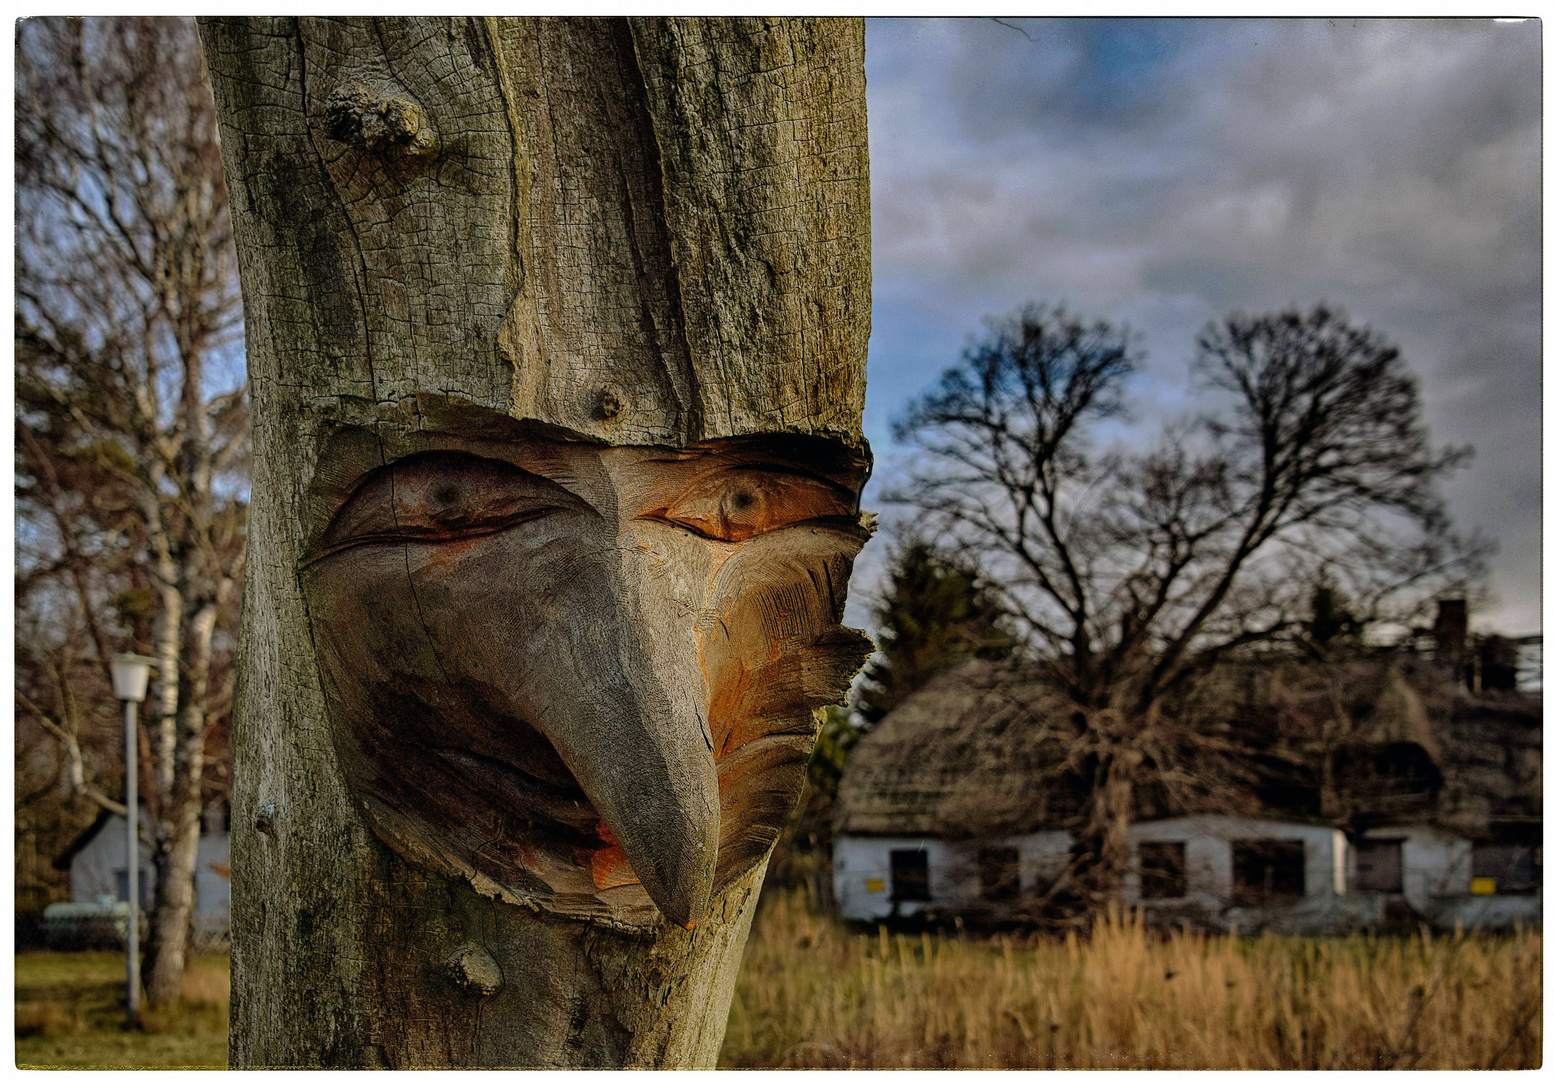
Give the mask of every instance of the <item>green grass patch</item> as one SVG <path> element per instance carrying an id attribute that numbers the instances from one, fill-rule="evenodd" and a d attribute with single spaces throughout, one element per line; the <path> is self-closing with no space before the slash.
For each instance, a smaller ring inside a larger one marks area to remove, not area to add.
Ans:
<path id="1" fill-rule="evenodd" d="M 16 998 L 16 1064 L 18 1068 L 60 1069 L 223 1069 L 227 1067 L 228 957 L 224 954 L 193 956 L 185 974 L 180 1001 L 158 1008 L 142 1007 L 142 1030 L 125 1029 L 126 986 L 123 953 L 36 953 L 17 954 L 15 966 Z"/>

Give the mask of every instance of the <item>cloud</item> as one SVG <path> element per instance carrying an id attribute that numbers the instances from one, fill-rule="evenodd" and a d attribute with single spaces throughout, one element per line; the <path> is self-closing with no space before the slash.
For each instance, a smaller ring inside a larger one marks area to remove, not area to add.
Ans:
<path id="1" fill-rule="evenodd" d="M 1400 343 L 1423 387 L 1427 417 L 1438 442 L 1473 442 L 1479 451 L 1471 473 L 1447 486 L 1457 520 L 1501 539 L 1492 585 L 1501 601 L 1485 620 L 1515 632 L 1537 629 L 1541 500 L 1541 105 L 1539 24 L 1474 20 L 966 20 L 876 20 L 869 25 L 868 70 L 874 209 L 875 307 L 866 429 L 890 469 L 887 420 L 952 362 L 984 316 L 1006 313 L 1029 300 L 1065 300 L 1081 311 L 1126 322 L 1141 333 L 1151 361 L 1135 389 L 1144 413 L 1164 414 L 1185 405 L 1184 371 L 1197 330 L 1217 315 L 1330 301 Z"/>

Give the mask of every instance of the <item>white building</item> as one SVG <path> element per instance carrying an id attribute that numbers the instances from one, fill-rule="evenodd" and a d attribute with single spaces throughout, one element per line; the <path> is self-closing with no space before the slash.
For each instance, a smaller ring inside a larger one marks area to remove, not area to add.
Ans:
<path id="1" fill-rule="evenodd" d="M 1343 831 L 1325 825 L 1217 815 L 1197 815 L 1138 823 L 1129 830 L 1129 856 L 1122 892 L 1126 906 L 1144 909 L 1154 924 L 1240 932 L 1341 933 L 1391 922 L 1429 922 L 1442 929 L 1540 924 L 1542 888 L 1530 883 L 1525 869 L 1512 868 L 1502 880 L 1475 874 L 1475 862 L 1507 862 L 1502 854 L 1430 825 L 1374 828 L 1351 840 Z M 840 913 L 847 919 L 871 921 L 936 914 L 1001 918 L 1016 913 L 1060 884 L 1069 864 L 1071 837 L 1066 831 L 1045 831 L 989 840 L 840 835 L 833 844 L 834 888 Z"/>
<path id="2" fill-rule="evenodd" d="M 1474 695 L 1453 687 L 1443 674 L 1406 657 L 1394 664 L 1366 661 L 1325 675 L 1341 676 L 1363 722 L 1332 762 L 1332 785 L 1318 792 L 1319 771 L 1307 768 L 1260 816 L 1205 812 L 1133 822 L 1121 898 L 1155 923 L 1244 932 L 1339 933 L 1364 927 L 1428 922 L 1442 929 L 1541 922 L 1541 701 L 1505 688 Z M 842 916 L 860 920 L 960 915 L 997 920 L 1038 912 L 1045 898 L 1060 897 L 1072 861 L 1070 834 L 1053 827 L 1083 819 L 1089 796 L 1067 763 L 1072 705 L 1019 662 L 971 661 L 938 676 L 902 701 L 854 746 L 838 791 L 833 846 L 834 893 Z M 1225 672 L 1230 693 L 1326 697 L 1331 687 L 1295 666 Z M 1353 823 L 1346 828 L 1312 819 L 1324 799 L 1336 801 L 1331 820 Z M 1238 802 L 1209 796 L 1200 803 L 1206 811 Z M 1241 790 L 1239 805 L 1257 805 Z"/>
<path id="3" fill-rule="evenodd" d="M 57 868 L 69 870 L 71 901 L 83 905 L 128 900 L 126 833 L 126 819 L 105 810 L 55 862 Z M 195 874 L 196 905 L 194 919 L 195 944 L 205 947 L 221 943 L 230 932 L 230 837 L 219 813 L 208 813 L 200 835 Z M 148 909 L 155 894 L 155 871 L 149 846 L 143 840 L 139 846 L 139 901 L 143 910 Z"/>
<path id="4" fill-rule="evenodd" d="M 859 836 L 838 836 L 833 845 L 834 888 L 839 907 L 845 919 L 874 920 L 900 916 L 909 917 L 937 910 L 1003 914 L 1019 906 L 1022 898 L 1041 895 L 1057 883 L 1067 866 L 1071 838 L 1066 831 L 1049 831 L 1006 838 L 995 842 L 957 842 L 934 838 L 915 839 Z"/>
<path id="5" fill-rule="evenodd" d="M 1471 928 L 1508 927 L 1515 924 L 1541 925 L 1541 861 L 1537 847 L 1474 841 L 1430 825 L 1399 825 L 1367 829 L 1354 845 L 1349 869 L 1355 892 L 1406 905 L 1407 910 L 1446 930 L 1459 924 Z"/>
<path id="6" fill-rule="evenodd" d="M 1266 928 L 1290 931 L 1340 929 L 1366 922 L 1364 911 L 1344 902 L 1348 883 L 1348 845 L 1343 831 L 1322 825 L 1216 815 L 1197 815 L 1135 824 L 1129 831 L 1129 861 L 1123 884 L 1124 904 L 1155 911 L 1163 922 L 1173 922 L 1172 915 L 1191 924 L 1249 932 Z"/>

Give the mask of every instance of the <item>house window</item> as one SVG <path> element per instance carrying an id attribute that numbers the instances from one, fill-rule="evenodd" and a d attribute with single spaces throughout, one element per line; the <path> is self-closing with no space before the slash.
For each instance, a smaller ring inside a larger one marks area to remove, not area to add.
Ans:
<path id="1" fill-rule="evenodd" d="M 981 894 L 985 899 L 995 901 L 1017 900 L 1020 890 L 1019 863 L 1019 853 L 1016 847 L 982 848 L 978 853 L 978 864 Z"/>
<path id="2" fill-rule="evenodd" d="M 893 901 L 925 901 L 930 899 L 928 872 L 928 852 L 923 849 L 898 849 L 890 851 L 891 873 L 891 897 Z"/>
<path id="3" fill-rule="evenodd" d="M 114 871 L 115 877 L 115 886 L 117 899 L 122 902 L 127 902 L 129 898 L 128 879 L 127 869 Z M 145 867 L 141 867 L 137 880 L 138 906 L 143 909 L 148 907 L 148 875 Z"/>
<path id="4" fill-rule="evenodd" d="M 1517 845 L 1474 843 L 1472 850 L 1472 876 L 1476 879 L 1489 879 L 1495 882 L 1494 891 L 1498 893 L 1534 891 L 1540 883 L 1541 871 L 1541 851 L 1530 846 Z"/>
<path id="5" fill-rule="evenodd" d="M 1148 842 L 1139 844 L 1140 894 L 1142 899 L 1160 899 L 1185 897 L 1187 890 L 1185 842 Z"/>
<path id="6" fill-rule="evenodd" d="M 1232 843 L 1233 902 L 1242 906 L 1258 906 L 1280 900 L 1298 898 L 1305 895 L 1305 857 L 1303 840 L 1287 841 L 1238 841 Z"/>
<path id="7" fill-rule="evenodd" d="M 1355 887 L 1358 891 L 1381 893 L 1399 893 L 1403 892 L 1402 871 L 1402 839 L 1390 840 L 1364 840 L 1356 843 L 1356 876 Z"/>

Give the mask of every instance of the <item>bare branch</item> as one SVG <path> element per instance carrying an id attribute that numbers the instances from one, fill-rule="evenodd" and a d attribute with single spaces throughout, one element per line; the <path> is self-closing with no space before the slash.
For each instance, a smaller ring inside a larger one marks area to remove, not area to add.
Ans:
<path id="1" fill-rule="evenodd" d="M 73 792 L 120 816 L 127 816 L 125 805 L 108 797 L 87 780 L 84 762 L 79 742 L 73 730 L 54 722 L 44 711 L 18 690 L 15 697 L 34 719 L 51 735 L 59 740 L 66 752 L 68 761 L 66 775 Z"/>

